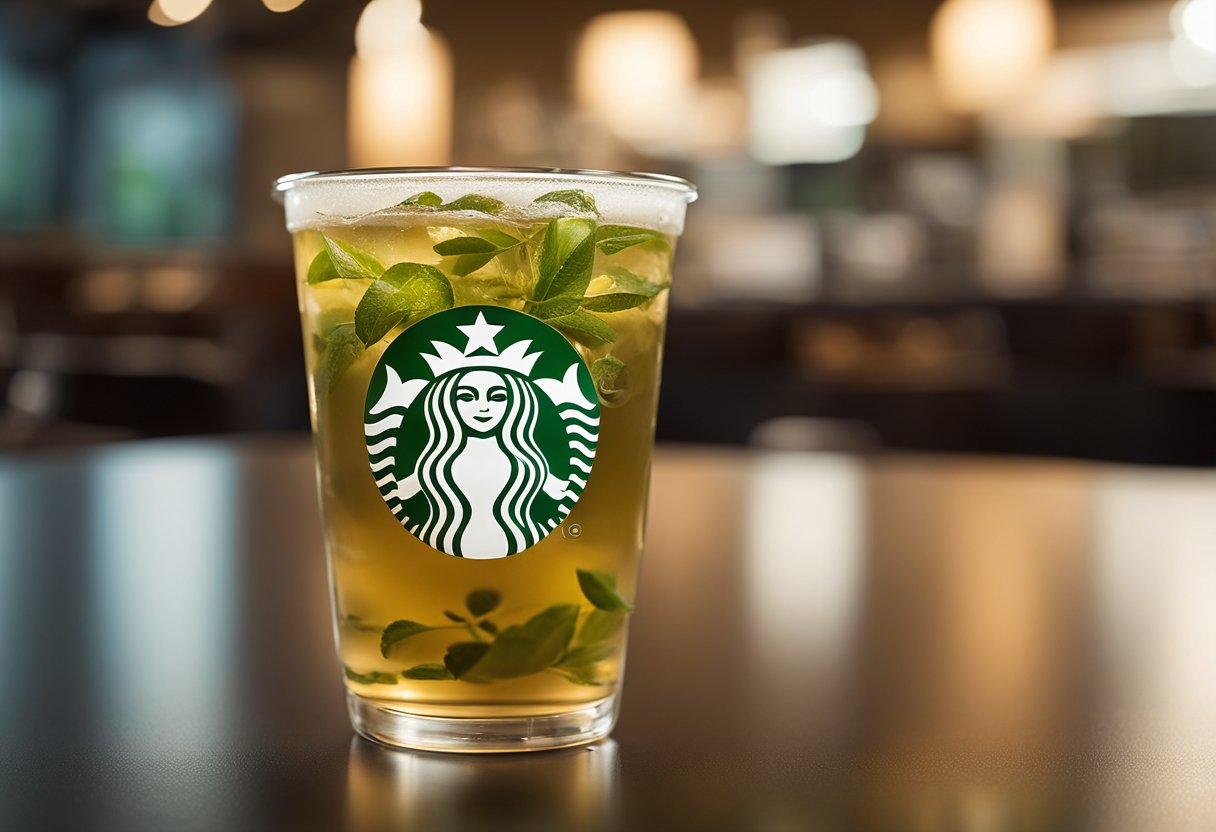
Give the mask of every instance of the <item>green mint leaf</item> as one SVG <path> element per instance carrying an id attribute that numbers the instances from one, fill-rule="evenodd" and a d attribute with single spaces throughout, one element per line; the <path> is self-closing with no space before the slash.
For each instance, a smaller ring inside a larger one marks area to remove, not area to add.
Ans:
<path id="1" fill-rule="evenodd" d="M 443 613 L 445 617 L 454 622 L 459 623 L 467 623 L 467 619 L 464 617 L 450 610 L 444 610 Z"/>
<path id="2" fill-rule="evenodd" d="M 623 267 L 612 267 L 607 270 L 607 274 L 612 280 L 614 289 L 618 292 L 640 294 L 653 298 L 669 285 L 665 282 L 654 282 L 638 275 Z"/>
<path id="3" fill-rule="evenodd" d="M 579 614 L 579 606 L 571 604 L 562 604 L 549 607 L 531 618 L 522 625 L 511 626 L 501 631 L 472 672 L 473 677 L 487 679 L 507 679 L 525 676 L 545 670 L 560 659 L 572 639 Z"/>
<path id="4" fill-rule="evenodd" d="M 482 254 L 468 254 L 458 257 L 452 269 L 453 276 L 463 277 L 476 271 L 488 264 L 499 252 L 496 250 Z"/>
<path id="5" fill-rule="evenodd" d="M 354 319 L 355 331 L 364 344 L 369 345 L 376 343 L 401 322 L 411 318 L 451 308 L 454 302 L 451 284 L 447 277 L 433 266 L 413 263 L 398 263 L 385 272 L 381 278 L 368 287 L 356 309 Z"/>
<path id="6" fill-rule="evenodd" d="M 417 680 L 450 680 L 454 678 L 446 666 L 442 664 L 419 664 L 402 671 L 402 677 L 406 679 Z"/>
<path id="7" fill-rule="evenodd" d="M 433 246 L 434 251 L 443 256 L 451 256 L 467 254 L 478 254 L 497 251 L 498 247 L 492 242 L 480 237 L 466 236 L 443 241 Z"/>
<path id="8" fill-rule="evenodd" d="M 314 381 L 315 392 L 318 399 L 326 397 L 336 385 L 341 376 L 360 355 L 364 349 L 364 344 L 356 334 L 355 324 L 339 324 L 325 335 L 317 339 L 317 363 L 315 368 Z"/>
<path id="9" fill-rule="evenodd" d="M 609 355 L 594 361 L 591 366 L 590 371 L 598 391 L 602 394 L 612 394 L 622 392 L 625 388 L 627 369 L 625 363 L 615 356 Z"/>
<path id="10" fill-rule="evenodd" d="M 568 680 L 576 684 L 583 685 L 596 686 L 606 684 L 599 679 L 599 664 L 612 655 L 612 646 L 604 644 L 595 644 L 576 647 L 566 653 L 554 667 L 565 675 Z"/>
<path id="11" fill-rule="evenodd" d="M 605 225 L 596 230 L 596 244 L 605 255 L 613 255 L 626 248 L 642 244 L 653 243 L 665 248 L 669 246 L 661 233 L 645 228 L 622 225 Z"/>
<path id="12" fill-rule="evenodd" d="M 367 279 L 374 280 L 380 277 L 384 271 L 384 267 L 373 255 L 350 243 L 335 240 L 322 234 L 322 238 L 337 276 L 348 279 Z"/>
<path id="13" fill-rule="evenodd" d="M 607 611 L 595 608 L 585 619 L 578 633 L 578 643 L 584 645 L 597 644 L 608 641 L 620 631 L 627 614 L 625 610 L 617 610 Z"/>
<path id="14" fill-rule="evenodd" d="M 322 249 L 311 262 L 307 274 L 306 283 L 313 285 L 339 278 L 339 274 L 327 249 Z"/>
<path id="15" fill-rule="evenodd" d="M 442 198 L 436 193 L 429 191 L 424 191 L 415 194 L 398 203 L 397 207 L 414 206 L 430 207 L 431 208 L 439 207 L 442 203 Z"/>
<path id="16" fill-rule="evenodd" d="M 478 589 L 469 593 L 466 599 L 466 607 L 473 616 L 478 617 L 485 615 L 497 608 L 500 602 L 500 594 L 492 589 Z"/>
<path id="17" fill-rule="evenodd" d="M 577 646 L 568 651 L 554 667 L 586 675 L 593 670 L 595 665 L 611 656 L 613 649 L 611 645 L 600 643 L 594 643 Z"/>
<path id="18" fill-rule="evenodd" d="M 504 203 L 500 200 L 494 198 L 476 194 L 468 194 L 439 206 L 440 210 L 453 211 L 474 211 L 489 214 L 496 214 L 502 210 Z"/>
<path id="19" fill-rule="evenodd" d="M 536 263 L 537 281 L 532 294 L 532 300 L 541 301 L 564 296 L 583 296 L 591 279 L 595 248 L 596 225 L 595 220 L 571 217 L 561 217 L 549 222 Z"/>
<path id="20" fill-rule="evenodd" d="M 580 212 L 598 214 L 597 207 L 593 196 L 586 191 L 575 189 L 568 189 L 549 192 L 535 199 L 533 203 L 561 203 L 569 206 Z"/>
<path id="21" fill-rule="evenodd" d="M 566 680 L 577 685 L 599 687 L 611 683 L 607 681 L 602 681 L 590 676 L 567 672 L 564 673 Z"/>
<path id="22" fill-rule="evenodd" d="M 458 256 L 452 270 L 455 276 L 465 276 L 480 269 L 491 261 L 495 256 L 520 244 L 523 241 L 496 229 L 484 229 L 478 232 L 478 236 L 468 236 L 440 242 L 432 248 L 442 256 Z"/>
<path id="23" fill-rule="evenodd" d="M 572 339 L 591 347 L 600 346 L 611 343 L 616 339 L 616 333 L 612 327 L 593 315 L 580 309 L 572 313 L 548 319 L 547 322 L 561 331 Z"/>
<path id="24" fill-rule="evenodd" d="M 351 614 L 343 618 L 343 625 L 351 629 L 361 632 L 380 632 L 383 628 L 379 625 L 366 621 L 359 616 Z"/>
<path id="25" fill-rule="evenodd" d="M 460 679 L 471 669 L 478 664 L 491 648 L 491 645 L 483 642 L 461 642 L 450 645 L 444 657 L 444 665 L 453 678 Z"/>
<path id="26" fill-rule="evenodd" d="M 505 250 L 520 244 L 523 241 L 511 235 L 493 228 L 487 228 L 477 231 L 477 235 L 490 242 L 500 250 Z"/>
<path id="27" fill-rule="evenodd" d="M 583 299 L 582 308 L 592 312 L 607 313 L 616 312 L 638 307 L 650 301 L 651 297 L 646 295 L 620 292 L 589 296 Z"/>
<path id="28" fill-rule="evenodd" d="M 387 658 L 393 646 L 418 634 L 432 630 L 432 627 L 410 620 L 399 620 L 391 623 L 384 629 L 381 636 L 380 649 L 382 656 Z"/>
<path id="29" fill-rule="evenodd" d="M 558 671 L 576 685 L 603 685 L 608 683 L 599 678 L 599 663 L 613 655 L 613 647 L 604 643 L 593 643 L 593 645 L 582 645 L 567 652 L 560 662 L 553 665 L 553 669 Z"/>
<path id="30" fill-rule="evenodd" d="M 525 306 L 525 312 L 543 320 L 569 315 L 578 311 L 582 302 L 582 298 L 572 297 L 560 297 L 549 300 L 537 302 L 528 302 Z"/>
<path id="31" fill-rule="evenodd" d="M 348 666 L 344 666 L 344 670 L 346 678 L 352 681 L 362 684 L 396 684 L 397 680 L 396 674 L 373 671 L 366 673 L 359 673 Z"/>
<path id="32" fill-rule="evenodd" d="M 598 609 L 606 611 L 632 611 L 632 606 L 616 591 L 616 577 L 606 571 L 578 569 L 577 576 L 580 587 L 585 597 Z"/>
<path id="33" fill-rule="evenodd" d="M 491 621 L 486 620 L 478 623 L 477 627 L 492 635 L 497 635 L 499 632 L 499 627 Z"/>

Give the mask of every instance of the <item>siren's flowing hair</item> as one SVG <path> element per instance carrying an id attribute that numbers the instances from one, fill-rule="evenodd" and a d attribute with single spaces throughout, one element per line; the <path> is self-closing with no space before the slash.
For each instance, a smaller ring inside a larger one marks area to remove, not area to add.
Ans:
<path id="1" fill-rule="evenodd" d="M 456 486 L 452 472 L 453 464 L 467 446 L 467 430 L 456 409 L 456 392 L 467 370 L 442 377 L 427 387 L 424 400 L 424 411 L 430 434 L 416 466 L 418 481 L 429 508 L 428 515 L 415 531 L 416 535 L 435 548 L 463 556 L 461 540 L 470 518 L 472 506 Z M 549 465 L 535 438 L 540 403 L 531 382 L 508 372 L 496 372 L 503 380 L 508 393 L 507 407 L 496 431 L 496 440 L 512 466 L 508 483 L 493 505 L 493 515 L 506 535 L 513 551 L 518 552 L 538 542 L 545 532 L 532 515 L 532 508 L 550 473 Z"/>

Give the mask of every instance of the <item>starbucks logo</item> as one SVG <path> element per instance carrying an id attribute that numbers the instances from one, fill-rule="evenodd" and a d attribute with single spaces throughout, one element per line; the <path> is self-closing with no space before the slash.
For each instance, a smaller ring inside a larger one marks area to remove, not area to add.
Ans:
<path id="1" fill-rule="evenodd" d="M 537 319 L 514 310 L 490 306 L 464 306 L 438 313 L 405 330 L 388 346 L 371 377 L 365 406 L 365 434 L 372 474 L 389 509 L 409 532 L 437 550 L 460 557 L 484 559 L 506 557 L 535 545 L 558 526 L 579 500 L 592 469 L 598 440 L 599 409 L 592 378 L 578 353 L 560 333 Z"/>

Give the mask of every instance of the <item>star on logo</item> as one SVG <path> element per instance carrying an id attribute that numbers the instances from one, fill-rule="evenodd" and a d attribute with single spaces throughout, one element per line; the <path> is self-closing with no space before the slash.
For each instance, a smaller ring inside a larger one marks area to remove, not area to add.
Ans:
<path id="1" fill-rule="evenodd" d="M 479 312 L 476 321 L 472 324 L 455 327 L 467 336 L 468 342 L 464 350 L 464 355 L 469 355 L 477 349 L 482 348 L 497 356 L 499 350 L 494 340 L 496 336 L 504 327 L 500 325 L 490 325 L 485 319 L 484 314 Z"/>

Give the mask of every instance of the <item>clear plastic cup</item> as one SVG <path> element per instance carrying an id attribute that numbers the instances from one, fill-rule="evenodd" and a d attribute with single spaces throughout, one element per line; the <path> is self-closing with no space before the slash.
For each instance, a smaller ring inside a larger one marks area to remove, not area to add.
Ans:
<path id="1" fill-rule="evenodd" d="M 404 169 L 297 174 L 276 183 L 292 234 L 336 633 L 353 726 L 364 736 L 391 745 L 442 751 L 499 751 L 553 748 L 590 742 L 608 735 L 615 721 L 642 540 L 672 256 L 694 188 L 682 179 L 648 174 L 530 169 Z"/>

